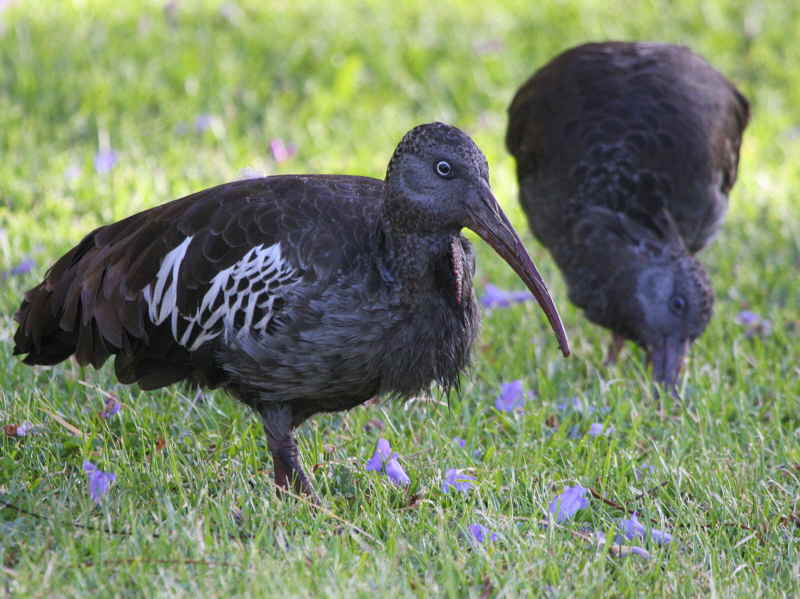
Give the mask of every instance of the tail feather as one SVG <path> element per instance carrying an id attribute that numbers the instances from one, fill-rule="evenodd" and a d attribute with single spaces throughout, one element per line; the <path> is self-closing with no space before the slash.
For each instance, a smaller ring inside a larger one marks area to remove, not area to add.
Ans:
<path id="1" fill-rule="evenodd" d="M 125 284 L 125 260 L 115 260 L 111 258 L 113 246 L 99 246 L 100 233 L 108 234 L 106 226 L 91 233 L 52 266 L 41 283 L 29 291 L 15 317 L 19 325 L 14 338 L 16 355 L 25 355 L 24 363 L 48 365 L 56 364 L 74 354 L 79 363 L 99 367 L 111 356 L 148 338 L 139 293 L 129 293 Z M 120 291 L 125 291 L 125 297 L 120 297 Z"/>
<path id="2" fill-rule="evenodd" d="M 265 242 L 271 245 L 281 240 L 277 219 L 267 218 L 267 225 L 253 218 L 253 214 L 272 215 L 277 201 L 277 191 L 260 179 L 228 184 L 194 194 L 131 216 L 118 222 L 93 230 L 49 269 L 43 281 L 27 293 L 15 317 L 19 325 L 14 337 L 14 352 L 28 364 L 53 365 L 74 355 L 78 362 L 99 367 L 112 355 L 117 355 L 116 367 L 120 380 L 125 383 L 138 382 L 142 388 L 157 388 L 188 377 L 210 387 L 221 385 L 225 375 L 217 364 L 212 344 L 191 351 L 177 341 L 169 319 L 148 318 L 150 306 L 145 298 L 148 286 L 155 281 L 163 262 L 172 251 L 190 237 L 198 241 L 192 246 L 196 254 L 186 258 L 186 268 L 181 270 L 181 304 L 166 307 L 175 311 L 182 307 L 192 313 L 201 300 L 210 282 L 220 269 L 229 268 L 251 248 Z M 247 217 L 247 227 L 231 240 L 223 236 L 229 225 Z M 212 256 L 205 249 L 218 247 L 222 249 Z M 177 291 L 173 290 L 171 301 L 176 302 Z"/>

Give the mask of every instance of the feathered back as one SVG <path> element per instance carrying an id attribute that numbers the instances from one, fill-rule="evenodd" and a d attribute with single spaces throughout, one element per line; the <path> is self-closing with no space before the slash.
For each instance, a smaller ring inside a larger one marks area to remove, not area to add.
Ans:
<path id="1" fill-rule="evenodd" d="M 635 218 L 668 209 L 689 249 L 694 253 L 703 247 L 716 231 L 727 207 L 727 195 L 736 179 L 741 138 L 749 118 L 749 103 L 736 88 L 704 59 L 682 46 L 654 43 L 607 42 L 586 44 L 567 50 L 535 73 L 519 90 L 509 108 L 509 122 L 506 139 L 508 150 L 515 156 L 524 205 L 535 232 L 546 246 L 552 246 L 568 223 L 562 222 L 584 206 L 599 205 Z M 562 198 L 571 198 L 571 207 Z"/>

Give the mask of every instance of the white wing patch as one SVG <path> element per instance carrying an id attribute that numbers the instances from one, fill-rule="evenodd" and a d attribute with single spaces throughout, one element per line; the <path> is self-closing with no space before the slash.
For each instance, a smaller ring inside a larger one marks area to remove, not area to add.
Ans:
<path id="1" fill-rule="evenodd" d="M 164 257 L 154 282 L 146 286 L 143 291 L 144 297 L 149 309 L 148 315 L 151 321 L 156 324 L 162 324 L 171 314 L 173 318 L 173 331 L 176 327 L 177 309 L 177 286 L 179 270 L 193 236 L 189 236 L 180 244 L 172 250 Z"/>
<path id="2" fill-rule="evenodd" d="M 193 351 L 221 334 L 242 336 L 260 333 L 264 334 L 274 315 L 274 304 L 278 297 L 276 291 L 294 283 L 299 279 L 299 274 L 282 256 L 279 242 L 265 248 L 263 244 L 252 248 L 237 262 L 214 276 L 194 313 L 189 315 L 180 313 L 178 307 L 178 277 L 181 265 L 193 237 L 189 236 L 166 255 L 153 282 L 144 288 L 144 297 L 148 307 L 148 316 L 153 323 L 159 325 L 170 319 L 172 335 L 179 344 Z"/>

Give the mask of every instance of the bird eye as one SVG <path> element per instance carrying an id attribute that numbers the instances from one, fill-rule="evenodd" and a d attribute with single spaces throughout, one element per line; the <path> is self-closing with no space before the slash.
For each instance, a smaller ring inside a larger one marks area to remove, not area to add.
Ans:
<path id="1" fill-rule="evenodd" d="M 671 297 L 670 304 L 670 310 L 677 315 L 680 315 L 684 310 L 686 306 L 686 302 L 685 298 L 679 295 Z"/>
<path id="2" fill-rule="evenodd" d="M 449 178 L 452 174 L 452 168 L 449 162 L 442 160 L 435 163 L 435 172 L 440 176 L 444 178 Z"/>

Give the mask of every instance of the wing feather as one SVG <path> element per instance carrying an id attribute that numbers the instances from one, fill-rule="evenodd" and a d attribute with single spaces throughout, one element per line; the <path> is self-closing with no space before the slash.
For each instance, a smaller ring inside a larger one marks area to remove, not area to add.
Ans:
<path id="1" fill-rule="evenodd" d="M 15 354 L 26 354 L 27 364 L 54 364 L 73 354 L 80 363 L 99 367 L 110 355 L 116 355 L 116 373 L 122 383 L 138 382 L 142 388 L 156 388 L 188 377 L 212 386 L 223 380 L 222 370 L 215 364 L 211 341 L 244 331 L 270 335 L 285 317 L 275 318 L 285 303 L 285 290 L 306 278 L 316 281 L 331 276 L 340 260 L 329 258 L 356 249 L 335 241 L 337 232 L 348 230 L 357 237 L 368 237 L 375 227 L 381 211 L 382 182 L 361 177 L 287 176 L 228 183 L 170 202 L 93 231 L 52 266 L 42 283 L 28 292 L 16 317 L 19 327 L 15 335 Z M 326 256 L 321 265 L 315 265 L 314 255 Z M 320 236 L 319 227 L 330 231 Z M 324 214 L 327 218 L 308 218 Z"/>

